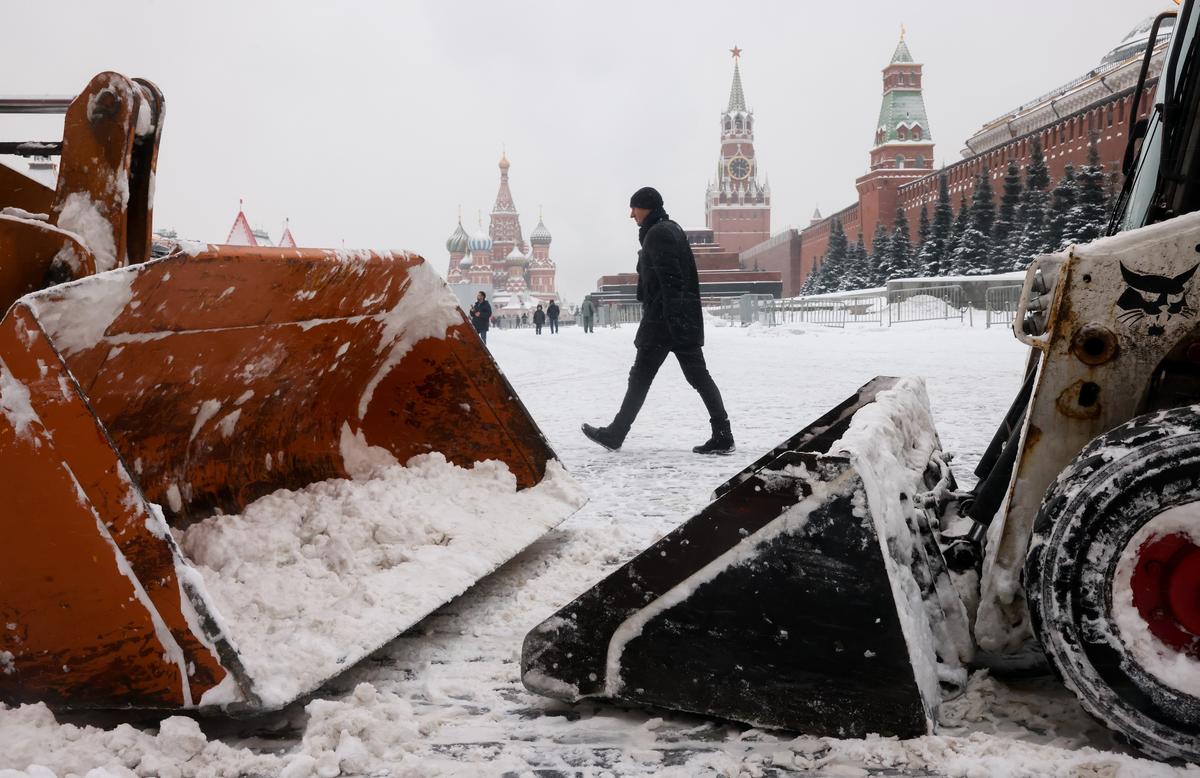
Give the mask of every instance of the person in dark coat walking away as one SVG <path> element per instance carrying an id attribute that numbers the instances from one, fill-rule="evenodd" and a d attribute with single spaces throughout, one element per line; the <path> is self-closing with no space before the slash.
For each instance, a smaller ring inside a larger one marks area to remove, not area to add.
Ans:
<path id="1" fill-rule="evenodd" d="M 683 230 L 664 210 L 661 195 L 653 188 L 645 187 L 635 192 L 630 201 L 631 216 L 639 226 L 639 239 L 637 299 L 642 303 L 642 319 L 635 337 L 636 356 L 630 372 L 625 397 L 613 421 L 606 428 L 583 424 L 582 431 L 591 440 L 611 450 L 619 449 L 644 402 L 654 378 L 668 355 L 674 353 L 687 381 L 699 394 L 709 414 L 712 434 L 708 441 L 693 448 L 694 452 L 704 454 L 729 454 L 735 449 L 730 423 L 719 390 L 707 369 L 702 350 L 704 339 L 698 276 L 694 256 Z"/>
<path id="2" fill-rule="evenodd" d="M 580 317 L 584 332 L 587 333 L 593 332 L 593 323 L 596 310 L 595 306 L 590 297 L 585 297 L 580 308 Z"/>
<path id="3" fill-rule="evenodd" d="M 470 319 L 475 330 L 479 335 L 482 341 L 486 344 L 488 331 L 492 314 L 492 309 L 484 291 L 478 291 L 476 302 L 470 308 Z"/>
<path id="4" fill-rule="evenodd" d="M 558 332 L 558 322 L 560 311 L 559 307 L 555 301 L 551 300 L 546 310 L 546 315 L 550 328 L 550 332 L 553 334 Z"/>
<path id="5" fill-rule="evenodd" d="M 533 321 L 535 328 L 535 334 L 540 335 L 543 326 L 546 320 L 546 314 L 543 310 L 541 304 L 538 304 L 533 316 Z"/>

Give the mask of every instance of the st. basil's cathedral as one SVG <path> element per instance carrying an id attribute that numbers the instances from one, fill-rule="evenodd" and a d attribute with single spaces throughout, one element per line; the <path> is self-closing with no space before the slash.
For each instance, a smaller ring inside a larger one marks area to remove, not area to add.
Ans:
<path id="1" fill-rule="evenodd" d="M 469 234 L 464 227 L 460 216 L 457 227 L 445 244 L 450 256 L 446 279 L 461 301 L 474 298 L 476 291 L 486 291 L 496 316 L 531 314 L 539 303 L 545 305 L 559 297 L 556 288 L 556 264 L 550 257 L 551 236 L 539 213 L 539 221 L 527 242 L 523 236 L 518 213 L 509 186 L 509 162 L 503 153 L 499 163 L 500 177 L 499 188 L 491 214 L 489 227 L 485 232 L 481 219 L 475 231 Z"/>

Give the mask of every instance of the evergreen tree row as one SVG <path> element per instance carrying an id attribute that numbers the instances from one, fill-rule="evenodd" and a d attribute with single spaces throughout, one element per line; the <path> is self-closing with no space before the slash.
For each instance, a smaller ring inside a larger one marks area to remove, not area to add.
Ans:
<path id="1" fill-rule="evenodd" d="M 956 213 L 950 199 L 946 175 L 939 176 L 938 194 L 931 219 L 928 208 L 922 205 L 916 239 L 914 243 L 905 211 L 898 207 L 891 231 L 880 222 L 872 239 L 872 250 L 867 252 L 861 233 L 852 244 L 839 219 L 831 219 L 829 246 L 817 269 L 806 279 L 801 294 L 811 294 L 877 287 L 894 278 L 957 275 L 982 275 L 1024 269 L 1033 257 L 1077 243 L 1086 243 L 1102 235 L 1111 203 L 1094 135 L 1090 138 L 1087 164 L 1077 171 L 1069 164 L 1053 189 L 1039 138 L 1032 141 L 1031 158 L 1023 179 L 1015 162 L 1009 160 L 997 204 L 989 170 L 980 174 L 969 203 L 964 193 Z"/>

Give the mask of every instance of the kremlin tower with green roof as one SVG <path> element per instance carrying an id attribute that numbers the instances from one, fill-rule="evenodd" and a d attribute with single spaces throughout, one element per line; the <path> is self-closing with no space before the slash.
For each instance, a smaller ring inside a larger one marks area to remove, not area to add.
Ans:
<path id="1" fill-rule="evenodd" d="M 870 160 L 870 168 L 914 169 L 925 172 L 933 168 L 933 142 L 922 93 L 922 66 L 915 62 L 902 36 L 889 63 L 883 70 L 883 95 Z"/>
<path id="2" fill-rule="evenodd" d="M 870 154 L 870 171 L 856 180 L 856 186 L 859 193 L 859 225 L 873 225 L 881 222 L 891 228 L 897 204 L 897 191 L 900 186 L 928 175 L 933 167 L 934 145 L 922 93 L 922 65 L 914 61 L 902 35 L 889 64 L 883 69 L 883 96 Z M 867 249 L 871 250 L 872 234 L 863 234 Z M 851 242 L 857 236 L 850 235 Z"/>

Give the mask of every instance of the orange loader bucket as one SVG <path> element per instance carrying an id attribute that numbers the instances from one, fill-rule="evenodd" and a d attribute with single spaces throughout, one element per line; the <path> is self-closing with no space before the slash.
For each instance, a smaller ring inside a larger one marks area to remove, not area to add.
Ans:
<path id="1" fill-rule="evenodd" d="M 500 528 L 514 539 L 487 559 L 472 559 L 470 580 L 455 580 L 430 597 L 373 616 L 367 632 L 319 661 L 302 677 L 269 687 L 249 669 L 196 568 L 181 552 L 177 533 L 209 516 L 238 513 L 263 495 L 348 476 L 346 440 L 388 450 L 400 463 L 433 451 L 465 469 L 480 460 L 498 460 L 512 473 L 518 492 L 542 483 L 555 455 L 434 271 L 420 257 L 403 253 L 195 246 L 157 260 L 96 275 L 20 298 L 0 324 L 0 536 L 0 699 L 10 703 L 41 700 L 57 707 L 279 707 L 362 658 L 503 562 L 579 506 L 566 499 L 560 516 L 534 518 Z M 443 542 L 448 554 L 468 539 L 454 536 Z"/>

